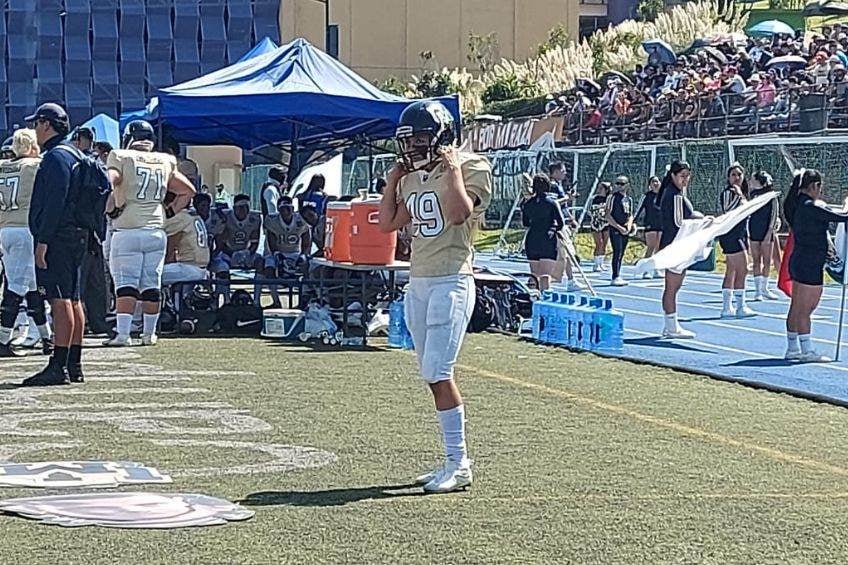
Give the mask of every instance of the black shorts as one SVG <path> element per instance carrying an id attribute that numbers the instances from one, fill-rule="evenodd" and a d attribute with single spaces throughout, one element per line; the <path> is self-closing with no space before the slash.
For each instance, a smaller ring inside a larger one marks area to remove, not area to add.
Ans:
<path id="1" fill-rule="evenodd" d="M 535 261 L 547 259 L 556 261 L 558 257 L 558 243 L 556 238 L 551 238 L 546 235 L 543 237 L 536 236 L 532 238 L 529 233 L 525 243 L 525 250 L 528 260 Z"/>
<path id="2" fill-rule="evenodd" d="M 742 237 L 732 232 L 731 233 L 718 238 L 721 248 L 725 255 L 728 255 L 745 251 L 748 249 L 747 237 Z"/>
<path id="3" fill-rule="evenodd" d="M 49 300 L 61 299 L 79 301 L 80 297 L 80 271 L 86 253 L 89 236 L 88 230 L 77 229 L 57 236 L 48 246 L 46 257 L 47 269 L 36 269 L 36 276 L 39 292 Z"/>
<path id="4" fill-rule="evenodd" d="M 751 216 L 749 223 L 750 240 L 753 241 L 760 242 L 764 241 L 766 235 L 771 227 L 770 225 L 771 217 L 755 217 Z"/>
<path id="5" fill-rule="evenodd" d="M 819 286 L 823 285 L 823 272 L 826 256 L 819 253 L 813 253 L 795 248 L 790 256 L 789 265 L 789 273 L 792 281 L 808 285 Z"/>
<path id="6" fill-rule="evenodd" d="M 650 226 L 645 226 L 644 232 L 645 231 L 646 233 L 653 232 L 657 232 L 657 233 L 662 231 L 662 227 Z"/>

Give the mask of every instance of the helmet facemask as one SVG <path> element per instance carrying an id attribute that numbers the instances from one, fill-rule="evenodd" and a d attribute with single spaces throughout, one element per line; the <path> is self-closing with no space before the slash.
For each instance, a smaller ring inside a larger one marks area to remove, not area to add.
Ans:
<path id="1" fill-rule="evenodd" d="M 410 172 L 421 170 L 427 168 L 439 158 L 439 150 L 438 140 L 435 134 L 429 131 L 421 132 L 413 132 L 411 127 L 399 127 L 397 134 L 397 140 L 403 165 Z"/>

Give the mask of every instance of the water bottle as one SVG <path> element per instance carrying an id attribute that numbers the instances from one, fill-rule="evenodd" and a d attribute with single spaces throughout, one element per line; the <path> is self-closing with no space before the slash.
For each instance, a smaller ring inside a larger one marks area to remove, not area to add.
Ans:
<path id="1" fill-rule="evenodd" d="M 600 351 L 615 353 L 623 352 L 624 314 L 612 309 L 612 300 L 604 300 L 600 309 L 595 312 L 595 323 L 597 330 L 597 342 L 596 349 Z"/>
<path id="2" fill-rule="evenodd" d="M 388 347 L 400 349 L 404 347 L 404 334 L 406 330 L 404 315 L 404 304 L 402 298 L 392 302 L 389 307 Z"/>
<path id="3" fill-rule="evenodd" d="M 577 335 L 575 340 L 574 347 L 585 350 L 591 350 L 591 343 L 592 324 L 593 310 L 590 304 L 590 298 L 581 295 L 579 305 L 573 308 L 577 329 Z"/>
<path id="4" fill-rule="evenodd" d="M 541 342 L 545 342 L 548 330 L 548 322 L 547 318 L 550 305 L 550 301 L 552 296 L 550 292 L 546 290 L 542 292 L 540 299 L 533 303 L 532 310 L 532 338 Z"/>
<path id="5" fill-rule="evenodd" d="M 576 347 L 578 330 L 577 323 L 575 316 L 575 309 L 578 297 L 572 294 L 567 295 L 563 311 L 564 340 L 564 344 L 569 347 Z"/>

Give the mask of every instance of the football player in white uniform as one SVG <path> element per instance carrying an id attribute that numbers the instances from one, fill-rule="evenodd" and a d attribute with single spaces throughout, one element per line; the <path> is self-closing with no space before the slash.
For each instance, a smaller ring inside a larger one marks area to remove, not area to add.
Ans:
<path id="1" fill-rule="evenodd" d="M 151 125 L 140 119 L 127 124 L 122 141 L 123 149 L 110 151 L 107 163 L 108 174 L 113 185 L 113 192 L 107 205 L 107 212 L 112 218 L 113 233 L 110 250 L 110 267 L 117 294 L 117 335 L 105 344 L 111 346 L 132 345 L 130 334 L 133 314 L 137 301 L 142 301 L 143 318 L 142 345 L 153 345 L 157 342 L 156 329 L 160 310 L 162 273 L 165 257 L 167 240 L 163 227 L 166 216 L 181 210 L 188 205 L 195 191 L 189 180 L 177 170 L 176 157 L 153 151 L 155 134 Z M 167 211 L 164 203 L 167 198 L 172 198 Z"/>
<path id="2" fill-rule="evenodd" d="M 28 313 L 36 323 L 42 342 L 43 351 L 47 354 L 52 347 L 50 330 L 46 317 L 44 301 L 37 291 L 34 256 L 34 242 L 28 226 L 28 218 L 35 177 L 41 162 L 36 134 L 33 130 L 19 129 L 14 134 L 11 145 L 15 158 L 0 162 L 0 249 L 6 282 L 0 309 L 0 357 L 11 357 L 20 355 L 12 347 L 10 341 L 21 304 L 26 299 Z"/>
<path id="3" fill-rule="evenodd" d="M 207 268 L 210 260 L 208 237 L 203 219 L 193 210 L 185 209 L 166 219 L 164 225 L 164 229 L 168 238 L 167 250 L 162 279 L 163 286 L 185 281 L 196 281 L 206 279 L 208 274 Z"/>
<path id="4" fill-rule="evenodd" d="M 472 481 L 471 463 L 466 446 L 464 403 L 454 380 L 454 367 L 473 310 L 476 295 L 472 267 L 472 243 L 474 226 L 491 201 L 492 179 L 491 166 L 485 158 L 474 154 L 458 152 L 454 145 L 456 135 L 454 118 L 440 102 L 422 101 L 412 104 L 402 113 L 396 135 L 402 158 L 389 174 L 380 210 L 380 228 L 386 232 L 400 229 L 411 222 L 413 230 L 410 279 L 405 301 L 405 314 L 419 362 L 421 376 L 432 391 L 443 437 L 446 459 L 444 466 L 415 479 L 427 492 L 440 493 L 466 488 Z"/>
<path id="5" fill-rule="evenodd" d="M 259 244 L 262 221 L 260 213 L 250 210 L 250 197 L 245 194 L 238 194 L 234 199 L 233 209 L 226 212 L 221 223 L 211 228 L 210 233 L 215 233 L 216 241 L 216 254 L 212 257 L 211 270 L 219 278 L 228 280 L 230 268 L 253 270 L 259 268 L 264 262 L 261 255 L 257 253 Z"/>
<path id="6" fill-rule="evenodd" d="M 283 262 L 287 261 L 296 266 L 304 265 L 312 245 L 310 226 L 306 222 L 299 213 L 294 212 L 293 200 L 287 196 L 283 196 L 278 199 L 277 206 L 278 214 L 267 218 L 265 224 L 267 251 L 265 259 L 265 266 L 266 272 L 273 270 L 276 276 L 276 271 L 283 266 Z"/>

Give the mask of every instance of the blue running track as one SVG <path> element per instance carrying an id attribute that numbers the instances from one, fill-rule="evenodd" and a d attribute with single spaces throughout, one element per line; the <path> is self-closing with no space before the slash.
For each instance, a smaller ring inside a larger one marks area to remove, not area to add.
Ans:
<path id="1" fill-rule="evenodd" d="M 678 296 L 678 313 L 682 326 L 697 333 L 695 340 L 667 340 L 659 338 L 663 325 L 663 316 L 660 302 L 663 284 L 661 279 L 633 279 L 633 267 L 624 267 L 622 275 L 630 284 L 625 287 L 611 287 L 609 272 L 591 273 L 591 266 L 584 265 L 584 269 L 599 296 L 613 300 L 614 307 L 625 314 L 625 346 L 620 358 L 675 368 L 748 385 L 848 407 L 848 365 L 845 361 L 817 364 L 803 364 L 785 361 L 785 318 L 790 300 L 778 291 L 781 300 L 747 303 L 759 316 L 745 319 L 721 319 L 721 274 L 690 272 Z M 813 342 L 815 350 L 830 357 L 835 355 L 841 292 L 841 286 L 830 285 L 825 287 L 822 301 L 813 318 Z M 526 262 L 500 259 L 492 255 L 479 254 L 476 259 L 478 265 L 513 273 L 530 272 Z M 845 359 L 844 343 L 848 338 L 847 334 L 843 338 L 843 354 L 839 359 Z M 753 297 L 753 290 L 748 290 L 748 298 Z"/>

